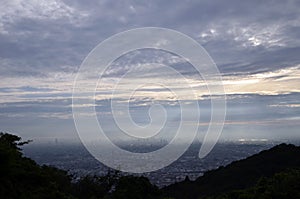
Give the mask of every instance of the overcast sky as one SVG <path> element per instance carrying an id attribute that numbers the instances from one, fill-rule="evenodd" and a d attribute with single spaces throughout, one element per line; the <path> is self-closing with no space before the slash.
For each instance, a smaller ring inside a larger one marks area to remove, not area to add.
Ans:
<path id="1" fill-rule="evenodd" d="M 236 0 L 220 1 L 194 1 L 190 0 L 160 1 L 146 1 L 46 0 L 3 0 L 0 7 L 0 130 L 14 132 L 26 138 L 78 138 L 72 116 L 72 87 L 76 73 L 84 59 L 93 48 L 108 37 L 129 29 L 149 26 L 174 29 L 187 35 L 194 39 L 205 48 L 217 65 L 223 77 L 223 82 L 227 98 L 227 115 L 223 132 L 221 138 L 233 140 L 244 139 L 300 139 L 300 1 L 240 1 Z M 148 82 L 154 79 L 158 83 L 170 84 L 172 88 L 184 91 L 181 80 L 168 75 L 161 67 L 167 65 L 185 74 L 191 85 L 196 88 L 203 119 L 198 125 L 201 131 L 206 128 L 209 121 L 210 97 L 203 87 L 203 82 L 195 77 L 195 72 L 184 59 L 170 53 L 147 50 L 130 53 L 115 61 L 105 75 L 109 81 L 98 90 L 96 110 L 99 118 L 109 133 L 113 134 L 117 131 L 111 119 L 109 95 L 112 87 L 110 83 L 130 69 L 134 71 L 133 79 Z M 136 96 L 133 106 L 132 117 L 138 123 L 149 123 L 147 108 L 154 100 L 163 102 L 170 115 L 170 122 L 178 121 L 178 107 L 168 92 L 161 88 L 146 88 L 147 93 L 141 91 Z M 121 102 L 123 95 L 115 96 Z M 192 100 L 187 96 L 186 101 Z"/>

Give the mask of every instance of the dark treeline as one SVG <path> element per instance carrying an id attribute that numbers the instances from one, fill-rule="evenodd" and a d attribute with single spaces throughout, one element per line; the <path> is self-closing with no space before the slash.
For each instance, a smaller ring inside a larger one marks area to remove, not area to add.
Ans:
<path id="1" fill-rule="evenodd" d="M 5 133 L 0 133 L 0 198 L 8 199 L 13 198 L 47 198 L 94 199 L 98 198 L 111 199 L 147 199 L 156 198 L 160 199 L 167 198 L 204 198 L 227 199 L 232 198 L 245 199 L 256 198 L 260 199 L 271 198 L 278 198 L 282 199 L 289 198 L 300 198 L 300 148 L 293 145 L 282 144 L 245 159 L 231 163 L 225 167 L 221 167 L 215 170 L 209 171 L 195 181 L 191 181 L 187 178 L 183 181 L 160 189 L 154 185 L 151 184 L 147 178 L 134 176 L 122 176 L 117 172 L 113 171 L 109 172 L 104 176 L 86 176 L 75 182 L 72 176 L 65 171 L 52 167 L 39 165 L 32 160 L 23 156 L 20 146 L 30 143 L 28 141 L 22 142 L 20 137 Z"/>

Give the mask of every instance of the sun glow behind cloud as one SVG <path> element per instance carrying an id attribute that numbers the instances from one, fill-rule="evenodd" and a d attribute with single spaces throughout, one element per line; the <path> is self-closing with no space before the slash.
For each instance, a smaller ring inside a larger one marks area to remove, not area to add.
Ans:
<path id="1" fill-rule="evenodd" d="M 122 85 L 116 93 L 112 97 L 112 92 L 119 78 L 113 77 L 107 77 L 102 79 L 96 91 L 96 100 L 115 98 L 126 98 L 131 94 L 126 88 L 136 87 L 136 85 L 144 85 L 138 93 L 134 96 L 141 99 L 146 97 L 155 100 L 173 101 L 176 100 L 170 91 L 166 90 L 163 85 L 167 85 L 168 90 L 176 90 L 176 92 L 181 92 L 185 94 L 186 98 L 181 100 L 192 100 L 196 98 L 191 95 L 188 87 L 183 85 L 188 84 L 194 91 L 199 100 L 209 97 L 211 93 L 207 90 L 206 83 L 201 77 L 193 75 L 183 78 L 176 77 L 176 79 L 171 76 L 167 78 L 163 72 L 156 67 L 158 74 L 151 74 L 155 77 L 146 77 L 141 74 L 144 74 L 143 64 L 139 64 L 138 71 L 135 75 L 122 82 Z M 275 95 L 300 92 L 300 66 L 295 66 L 273 71 L 269 71 L 252 74 L 227 74 L 223 75 L 223 83 L 226 95 L 246 94 Z M 34 100 L 47 100 L 63 98 L 71 98 L 73 82 L 75 77 L 75 73 L 51 73 L 48 77 L 40 78 L 27 77 L 19 78 L 4 78 L 1 89 L 1 103 L 10 102 L 18 102 Z M 146 68 L 151 68 L 151 64 L 146 64 Z M 214 84 L 213 79 L 206 82 Z M 92 97 L 93 93 L 87 94 L 87 96 Z M 97 81 L 97 79 L 91 79 L 88 81 Z M 213 93 L 212 95 L 217 95 L 220 93 Z"/>

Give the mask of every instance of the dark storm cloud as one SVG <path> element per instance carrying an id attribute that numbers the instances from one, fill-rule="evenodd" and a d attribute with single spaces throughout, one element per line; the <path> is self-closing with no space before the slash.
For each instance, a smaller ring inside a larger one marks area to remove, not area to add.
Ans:
<path id="1" fill-rule="evenodd" d="M 298 57 L 300 42 L 298 37 L 300 16 L 298 11 L 299 1 L 263 1 L 250 1 L 244 2 L 231 0 L 229 1 L 178 1 L 174 2 L 162 1 L 141 2 L 135 1 L 120 1 L 116 2 L 106 1 L 59 1 L 64 7 L 53 17 L 43 17 L 36 13 L 26 13 L 18 17 L 12 17 L 8 24 L 3 21 L 4 30 L 0 37 L 0 58 L 10 63 L 9 67 L 1 62 L 1 75 L 22 75 L 40 75 L 49 71 L 56 71 L 67 65 L 73 66 L 73 71 L 77 70 L 79 65 L 90 50 L 101 41 L 111 35 L 130 28 L 148 26 L 158 26 L 176 29 L 190 35 L 204 45 L 219 66 L 222 72 L 246 71 L 251 72 L 263 67 L 268 70 L 273 70 L 280 67 L 285 67 L 300 62 Z M 2 17 L 10 18 L 3 12 Z M 50 12 L 53 6 L 48 5 Z M 11 11 L 6 14 L 11 16 Z M 273 44 L 271 40 L 277 40 Z M 211 34 L 210 30 L 216 31 Z M 22 7 L 18 9 L 27 9 Z"/>

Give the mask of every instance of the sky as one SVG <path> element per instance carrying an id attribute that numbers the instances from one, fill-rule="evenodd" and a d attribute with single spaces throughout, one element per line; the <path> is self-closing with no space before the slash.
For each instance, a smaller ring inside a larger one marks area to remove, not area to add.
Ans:
<path id="1" fill-rule="evenodd" d="M 300 138 L 300 11 L 300 1 L 270 1 L 239 1 L 235 0 L 221 1 L 212 0 L 208 1 L 177 0 L 171 1 L 141 1 L 49 0 L 3 0 L 0 7 L 0 130 L 15 133 L 25 138 L 42 139 L 62 139 L 73 138 L 78 139 L 72 113 L 72 94 L 75 77 L 84 59 L 99 43 L 113 35 L 133 28 L 158 27 L 173 29 L 182 32 L 195 40 L 204 47 L 216 64 L 222 76 L 224 89 L 226 94 L 227 110 L 221 140 L 257 139 L 280 140 L 295 140 Z M 99 122 L 110 136 L 118 138 L 120 133 L 113 121 L 110 106 L 111 101 L 115 100 L 119 103 L 124 103 L 129 95 L 124 89 L 111 99 L 112 88 L 127 70 L 133 72 L 129 79 L 131 84 L 154 83 L 139 88 L 130 101 L 132 118 L 137 124 L 146 125 L 150 120 L 148 109 L 151 104 L 159 102 L 164 106 L 168 115 L 167 128 L 162 130 L 162 135 L 172 134 L 180 119 L 180 108 L 173 94 L 167 89 L 156 84 L 168 85 L 169 89 L 185 94 L 184 103 L 196 100 L 199 104 L 201 115 L 200 122 L 190 124 L 199 127 L 199 141 L 203 138 L 204 132 L 210 121 L 210 101 L 212 97 L 205 86 L 205 82 L 196 73 L 192 66 L 184 59 L 171 53 L 157 50 L 146 49 L 131 52 L 115 60 L 107 70 L 102 82 L 97 89 L 96 104 L 86 104 L 86 106 L 95 106 Z M 163 66 L 168 66 L 182 73 L 196 92 L 196 99 L 191 96 L 184 86 L 183 80 L 172 75 Z"/>

